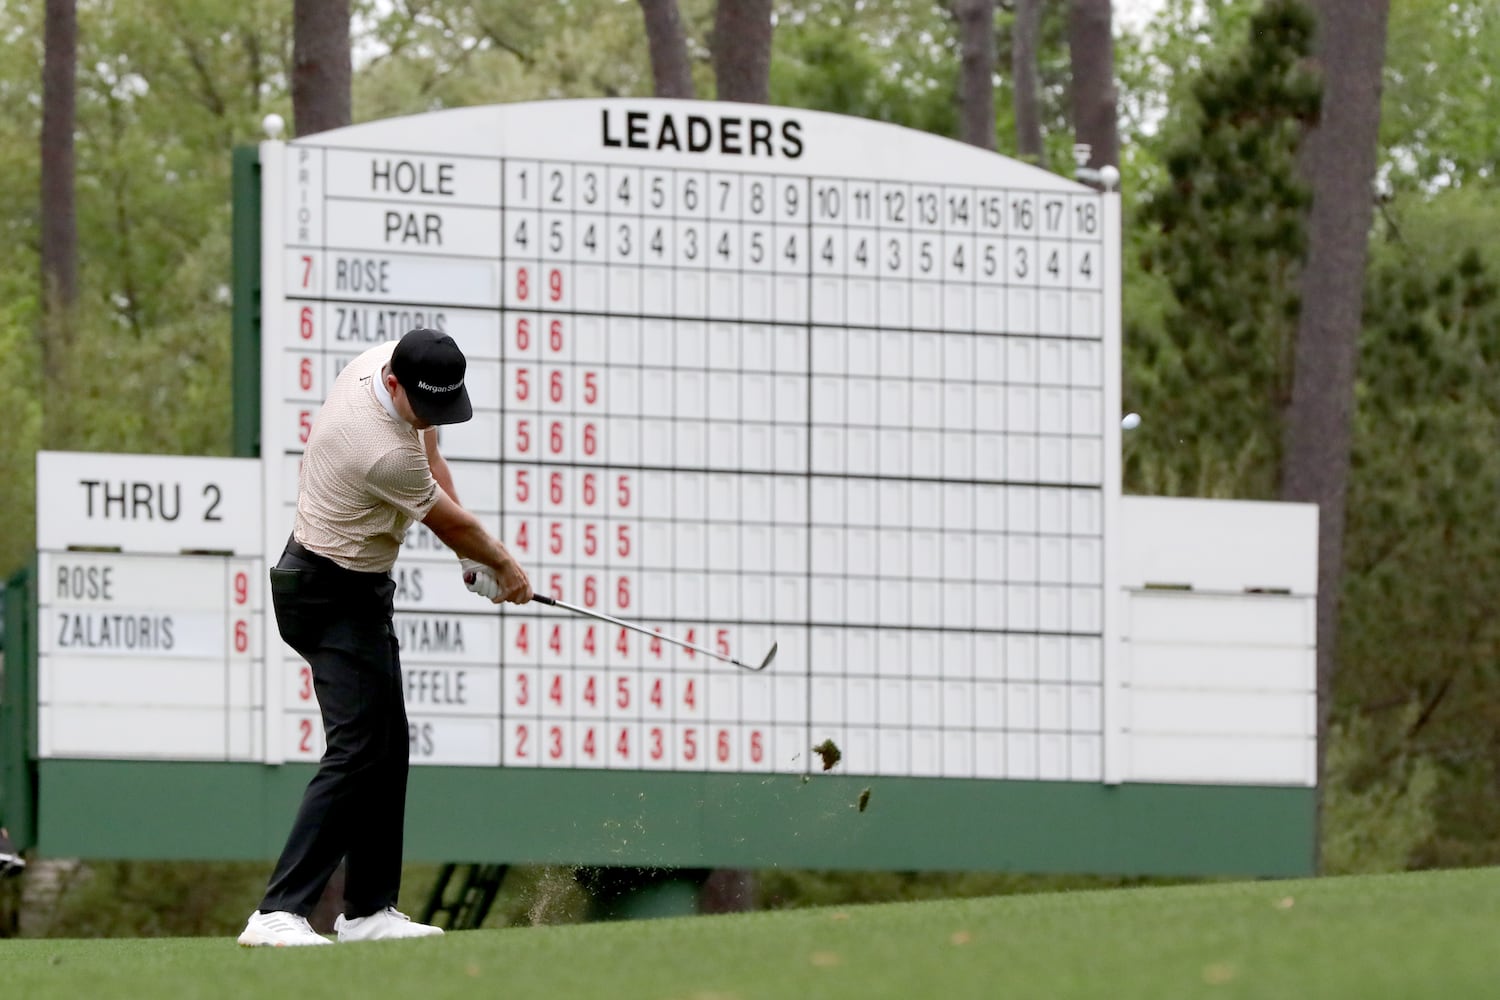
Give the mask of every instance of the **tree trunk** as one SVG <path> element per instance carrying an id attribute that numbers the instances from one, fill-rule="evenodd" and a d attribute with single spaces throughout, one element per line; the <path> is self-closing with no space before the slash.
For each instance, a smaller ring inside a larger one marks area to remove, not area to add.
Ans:
<path id="1" fill-rule="evenodd" d="M 700 892 L 700 911 L 706 914 L 721 914 L 754 911 L 759 883 L 753 870 L 734 869 L 717 869 L 709 874 Z"/>
<path id="2" fill-rule="evenodd" d="M 352 58 L 350 36 L 350 0 L 293 0 L 293 60 L 291 83 L 294 131 L 297 136 L 305 136 L 349 125 L 352 121 Z M 331 929 L 331 917 L 343 910 L 342 863 L 315 906 L 315 915 L 321 925 Z"/>
<path id="3" fill-rule="evenodd" d="M 654 84 L 654 93 L 656 97 L 690 99 L 695 97 L 695 87 L 677 0 L 639 0 L 647 33 Z"/>
<path id="4" fill-rule="evenodd" d="M 1114 74 L 1111 0 L 1070 0 L 1068 30 L 1072 79 L 1072 93 L 1076 142 L 1090 145 L 1090 155 L 1086 167 L 1119 166 L 1119 144 Z"/>
<path id="5" fill-rule="evenodd" d="M 75 202 L 75 151 L 77 24 L 75 0 L 46 0 L 45 13 L 42 124 L 40 144 L 41 172 L 40 195 L 40 259 L 42 291 L 41 352 L 46 399 L 54 398 L 61 382 L 72 335 L 73 311 L 78 299 L 78 250 Z"/>
<path id="6" fill-rule="evenodd" d="M 772 0 L 718 0 L 710 47 L 717 83 L 718 100 L 757 103 L 769 103 L 769 70 L 772 35 Z"/>
<path id="7" fill-rule="evenodd" d="M 769 73 L 773 29 L 771 0 L 718 0 L 710 46 L 719 100 L 758 103 L 769 103 Z M 708 912 L 719 913 L 744 911 L 754 909 L 755 879 L 753 871 L 734 869 L 717 869 L 709 877 L 703 902 Z"/>
<path id="8" fill-rule="evenodd" d="M 1040 45 L 1042 0 L 1016 0 L 1012 44 L 1012 80 L 1018 152 L 1021 158 L 1037 164 L 1044 164 L 1045 156 L 1040 120 L 1038 50 Z"/>
<path id="9" fill-rule="evenodd" d="M 965 142 L 990 150 L 996 148 L 993 83 L 996 61 L 994 18 L 995 9 L 994 0 L 956 0 L 953 10 L 958 26 L 961 54 L 961 65 L 958 97 L 960 116 L 960 138 Z"/>
<path id="10" fill-rule="evenodd" d="M 350 38 L 350 0 L 294 0 L 293 63 L 291 85 L 295 135 L 304 136 L 348 125 L 352 122 L 351 84 L 352 64 Z"/>
<path id="11" fill-rule="evenodd" d="M 1284 500 L 1318 503 L 1320 511 L 1317 629 L 1318 774 L 1321 787 L 1333 680 L 1337 665 L 1337 628 L 1342 577 L 1346 495 L 1350 467 L 1354 387 L 1359 333 L 1361 328 L 1368 239 L 1373 213 L 1372 184 L 1376 167 L 1382 74 L 1390 0 L 1316 0 L 1319 23 L 1315 51 L 1324 76 L 1320 122 L 1302 145 L 1300 168 L 1312 191 L 1306 255 L 1300 280 L 1301 302 L 1291 400 L 1284 429 L 1282 496 Z"/>

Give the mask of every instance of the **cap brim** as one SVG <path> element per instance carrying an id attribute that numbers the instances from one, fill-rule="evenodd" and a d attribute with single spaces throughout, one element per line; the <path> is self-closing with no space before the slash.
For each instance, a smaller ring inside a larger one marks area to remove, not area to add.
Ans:
<path id="1" fill-rule="evenodd" d="M 419 404 L 417 397 L 409 393 L 407 397 L 414 413 L 425 422 L 434 425 L 443 425 L 467 422 L 472 418 L 473 409 L 466 387 L 460 387 L 453 397 L 440 405 L 433 404 L 424 400 Z"/>

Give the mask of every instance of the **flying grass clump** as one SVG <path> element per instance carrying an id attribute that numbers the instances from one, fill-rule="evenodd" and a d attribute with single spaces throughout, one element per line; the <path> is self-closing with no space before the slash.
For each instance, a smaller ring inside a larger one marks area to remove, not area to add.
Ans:
<path id="1" fill-rule="evenodd" d="M 830 770 L 838 763 L 842 756 L 841 751 L 831 739 L 825 739 L 823 742 L 813 747 L 812 751 L 820 757 L 824 771 Z"/>

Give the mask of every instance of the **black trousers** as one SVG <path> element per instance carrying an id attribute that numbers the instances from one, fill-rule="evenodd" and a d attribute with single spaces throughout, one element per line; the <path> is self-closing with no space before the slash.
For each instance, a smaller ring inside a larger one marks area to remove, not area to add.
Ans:
<path id="1" fill-rule="evenodd" d="M 345 861 L 345 916 L 355 919 L 396 904 L 400 885 L 409 746 L 397 640 L 392 623 L 394 584 L 389 575 L 349 571 L 291 541 L 270 574 L 273 605 L 281 637 L 310 664 L 328 746 L 302 802 L 259 909 L 310 915 L 341 859 Z"/>

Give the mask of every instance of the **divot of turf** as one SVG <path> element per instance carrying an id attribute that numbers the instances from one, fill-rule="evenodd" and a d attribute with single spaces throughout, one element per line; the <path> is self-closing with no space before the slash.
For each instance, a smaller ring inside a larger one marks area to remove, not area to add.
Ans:
<path id="1" fill-rule="evenodd" d="M 822 760 L 822 767 L 824 771 L 830 770 L 842 759 L 842 752 L 831 739 L 826 739 L 821 743 L 811 748 Z"/>

